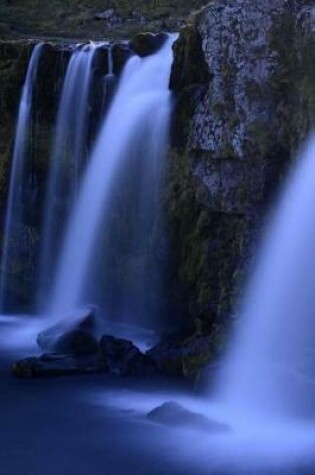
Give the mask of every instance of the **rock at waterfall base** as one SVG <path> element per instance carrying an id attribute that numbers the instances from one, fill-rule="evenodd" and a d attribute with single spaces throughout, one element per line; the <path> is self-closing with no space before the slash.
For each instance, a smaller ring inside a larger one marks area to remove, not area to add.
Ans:
<path id="1" fill-rule="evenodd" d="M 74 375 L 93 374 L 103 372 L 107 372 L 107 368 L 103 366 L 103 364 L 96 355 L 91 356 L 79 357 L 68 355 L 64 355 L 52 354 L 50 355 L 43 355 L 39 358 L 35 357 L 26 358 L 15 363 L 12 367 L 12 374 L 21 379 L 31 379 L 47 377 L 52 377 Z"/>
<path id="2" fill-rule="evenodd" d="M 103 336 L 99 345 L 93 336 L 77 329 L 76 331 L 68 332 L 61 336 L 55 345 L 55 349 L 63 352 L 57 353 L 45 354 L 39 357 L 30 357 L 16 362 L 12 367 L 12 374 L 17 377 L 23 379 L 90 374 L 101 373 L 113 376 L 126 376 L 145 377 L 155 375 L 157 370 L 152 360 L 146 355 L 142 353 L 131 341 L 120 339 L 110 336 Z"/>
<path id="3" fill-rule="evenodd" d="M 110 370 L 111 374 L 124 375 L 131 375 L 136 376 L 140 375 L 144 376 L 150 374 L 155 373 L 156 369 L 151 359 L 140 351 L 131 341 L 120 339 L 110 336 L 105 335 L 101 338 L 100 345 L 100 349 L 101 357 Z"/>
<path id="4" fill-rule="evenodd" d="M 228 426 L 220 422 L 214 421 L 203 415 L 189 410 L 185 408 L 178 403 L 173 401 L 169 401 L 155 408 L 146 415 L 147 419 L 162 424 L 177 427 L 184 427 L 190 429 L 199 430 L 209 432 L 224 432 L 230 429 Z"/>
<path id="5" fill-rule="evenodd" d="M 80 330 L 74 330 L 65 333 L 65 334 L 58 338 L 54 346 L 54 351 L 60 354 L 79 355 L 89 355 L 94 354 L 98 352 L 98 344 L 96 338 L 91 334 L 87 332 Z"/>
<path id="6" fill-rule="evenodd" d="M 85 355 L 92 354 L 98 351 L 98 342 L 92 334 L 96 327 L 96 308 L 92 306 L 88 306 L 65 320 L 73 322 L 71 325 L 62 323 L 54 326 L 38 334 L 37 343 L 40 349 L 46 352 L 55 353 L 77 355 Z"/>

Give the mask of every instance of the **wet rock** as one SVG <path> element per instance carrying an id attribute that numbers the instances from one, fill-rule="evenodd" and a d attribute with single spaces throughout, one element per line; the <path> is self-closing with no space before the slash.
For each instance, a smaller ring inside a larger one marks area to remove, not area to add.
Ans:
<path id="1" fill-rule="evenodd" d="M 156 372 L 155 367 L 150 358 L 142 353 L 131 341 L 120 339 L 110 336 L 105 335 L 101 338 L 100 345 L 100 349 L 101 357 L 108 367 L 111 374 L 122 375 L 133 375 L 138 376 L 150 374 Z"/>
<path id="2" fill-rule="evenodd" d="M 127 61 L 130 57 L 132 54 L 130 47 L 128 43 L 115 43 L 112 48 L 113 64 L 114 74 L 115 74 L 119 75 L 121 72 Z"/>
<path id="3" fill-rule="evenodd" d="M 134 50 L 135 53 L 142 57 L 144 57 L 152 54 L 159 50 L 167 38 L 166 34 L 162 33 L 155 35 L 151 33 L 141 33 L 134 36 L 130 43 L 130 47 Z"/>
<path id="4" fill-rule="evenodd" d="M 154 362 L 159 371 L 171 376 L 186 376 L 196 374 L 199 370 L 213 359 L 213 343 L 211 339 L 207 337 L 196 336 L 190 338 L 185 341 L 162 341 L 146 353 Z"/>
<path id="5" fill-rule="evenodd" d="M 120 339 L 110 336 L 103 336 L 99 345 L 94 337 L 90 334 L 81 330 L 68 331 L 63 335 L 54 343 L 52 353 L 43 355 L 39 357 L 31 357 L 16 362 L 11 369 L 14 376 L 24 379 L 55 376 L 83 374 L 91 374 L 100 372 L 115 376 L 131 376 L 144 377 L 156 374 L 157 370 L 153 362 L 148 356 L 143 354 L 131 341 Z"/>
<path id="6" fill-rule="evenodd" d="M 87 355 L 94 354 L 98 352 L 98 343 L 96 339 L 92 334 L 82 330 L 74 330 L 66 333 L 59 338 L 57 340 L 54 345 L 54 352 L 63 354 L 76 355 Z"/>
<path id="7" fill-rule="evenodd" d="M 147 419 L 162 424 L 177 427 L 184 427 L 190 429 L 199 430 L 213 433 L 224 432 L 229 430 L 228 426 L 222 423 L 212 420 L 201 414 L 189 410 L 185 408 L 178 403 L 177 402 L 169 401 L 154 409 L 147 414 Z"/>
<path id="8" fill-rule="evenodd" d="M 12 374 L 16 377 L 23 379 L 29 379 L 45 377 L 52 377 L 72 375 L 93 374 L 103 372 L 107 373 L 107 369 L 103 362 L 96 356 L 77 357 L 69 355 L 61 355 L 55 354 L 53 355 L 44 355 L 38 358 L 34 357 L 27 358 L 16 362 L 12 367 Z"/>
<path id="9" fill-rule="evenodd" d="M 93 331 L 96 329 L 97 322 L 96 311 L 96 307 L 92 306 L 88 306 L 76 312 L 72 315 L 65 318 L 65 323 L 63 322 L 52 327 L 40 333 L 37 338 L 37 344 L 43 351 L 54 352 L 59 352 L 72 353 L 69 351 L 58 351 L 58 347 L 62 346 L 64 348 L 67 341 L 69 344 L 69 348 L 74 349 L 75 345 L 78 350 L 74 352 L 78 355 L 79 348 L 92 348 Z M 82 344 L 84 340 L 86 344 Z M 86 354 L 84 350 L 82 354 Z M 68 322 L 74 322 L 69 324 Z"/>

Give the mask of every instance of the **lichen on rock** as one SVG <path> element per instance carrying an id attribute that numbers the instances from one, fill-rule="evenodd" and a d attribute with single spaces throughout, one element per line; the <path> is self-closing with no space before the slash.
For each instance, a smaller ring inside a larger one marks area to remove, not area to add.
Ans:
<path id="1" fill-rule="evenodd" d="M 218 0 L 211 3 L 198 13 L 191 25 L 183 30 L 174 48 L 175 56 L 171 84 L 176 100 L 172 147 L 166 197 L 173 240 L 173 272 L 189 309 L 190 316 L 196 328 L 206 335 L 218 331 L 224 338 L 226 323 L 234 313 L 238 297 L 249 269 L 257 232 L 261 226 L 271 201 L 297 149 L 315 122 L 314 107 L 314 8 L 311 2 L 276 0 L 263 2 L 239 0 Z M 217 347 L 222 347 L 222 337 L 212 340 Z"/>

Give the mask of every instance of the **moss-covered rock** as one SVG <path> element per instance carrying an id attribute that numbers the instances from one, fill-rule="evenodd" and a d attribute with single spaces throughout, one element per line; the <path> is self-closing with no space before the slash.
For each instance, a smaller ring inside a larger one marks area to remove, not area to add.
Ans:
<path id="1" fill-rule="evenodd" d="M 247 274 L 254 244 L 266 212 L 287 168 L 300 144 L 315 123 L 314 106 L 314 19 L 311 2 L 288 2 L 281 0 L 249 3 L 244 0 L 228 1 L 216 0 L 203 9 L 189 27 L 184 28 L 174 48 L 175 56 L 171 81 L 176 100 L 171 157 L 165 196 L 173 242 L 172 264 L 176 293 L 173 297 L 178 301 L 185 301 L 195 330 L 204 336 L 221 335 L 211 340 L 214 355 L 224 342 L 225 327 L 234 311 L 239 294 Z"/>
<path id="2" fill-rule="evenodd" d="M 204 337 L 195 335 L 183 340 L 173 341 L 164 340 L 146 353 L 151 358 L 160 372 L 170 376 L 182 376 L 187 377 L 197 374 L 200 369 L 211 361 L 214 357 L 214 350 L 215 346 L 212 337 Z"/>

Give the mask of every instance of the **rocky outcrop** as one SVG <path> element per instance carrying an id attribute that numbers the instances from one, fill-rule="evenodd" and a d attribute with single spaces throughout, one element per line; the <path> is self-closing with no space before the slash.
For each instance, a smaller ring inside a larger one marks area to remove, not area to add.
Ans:
<path id="1" fill-rule="evenodd" d="M 171 85 L 177 101 L 173 134 L 174 138 L 166 198 L 173 238 L 173 266 L 176 283 L 174 298 L 181 305 L 184 299 L 197 331 L 207 335 L 218 335 L 217 346 L 221 346 L 225 323 L 235 307 L 235 303 L 246 274 L 257 230 L 261 225 L 270 201 L 299 145 L 315 122 L 314 91 L 314 7 L 311 1 L 295 1 L 275 0 L 262 2 L 241 0 L 216 0 L 196 15 L 194 24 L 183 30 L 174 49 L 176 55 L 172 74 Z"/>
<path id="2" fill-rule="evenodd" d="M 84 375 L 102 373 L 107 373 L 107 368 L 103 366 L 102 361 L 94 355 L 84 356 L 79 357 L 74 355 L 54 354 L 45 354 L 40 357 L 32 357 L 21 360 L 13 364 L 12 369 L 12 374 L 19 379 L 30 379 L 65 376 Z"/>

